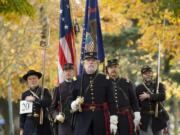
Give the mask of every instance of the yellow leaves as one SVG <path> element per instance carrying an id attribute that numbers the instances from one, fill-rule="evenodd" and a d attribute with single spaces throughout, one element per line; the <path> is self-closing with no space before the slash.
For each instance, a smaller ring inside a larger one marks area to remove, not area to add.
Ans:
<path id="1" fill-rule="evenodd" d="M 126 26 L 127 27 L 131 25 L 131 22 L 128 21 L 124 15 L 121 14 L 126 11 L 127 7 L 127 6 L 126 0 L 119 2 L 118 0 L 112 1 L 110 0 L 106 0 L 108 1 L 101 1 L 99 5 L 100 9 L 101 20 L 101 24 L 103 33 L 108 33 L 110 35 L 116 35 L 120 33 L 120 29 Z"/>
<path id="2" fill-rule="evenodd" d="M 143 61 L 143 62 L 154 61 L 152 57 L 157 51 L 157 46 L 160 39 L 162 46 L 162 54 L 167 53 L 167 55 L 172 55 L 176 57 L 170 61 L 172 65 L 178 62 L 180 58 L 180 28 L 179 26 L 180 22 L 180 18 L 176 18 L 172 17 L 172 12 L 167 10 L 164 12 L 158 13 L 157 3 L 149 3 L 145 4 L 140 1 L 142 0 L 99 0 L 99 6 L 102 30 L 103 34 L 107 33 L 114 36 L 120 34 L 122 29 L 130 27 L 133 25 L 131 19 L 138 19 L 138 24 L 137 24 L 140 29 L 140 33 L 142 36 L 138 41 L 138 49 L 148 52 L 148 55 L 138 57 L 136 62 Z M 5 16 L 9 19 L 16 20 L 18 23 L 14 25 L 10 22 L 6 22 L 5 28 L 1 30 L 0 34 L 1 40 L 0 50 L 1 52 L 0 62 L 1 62 L 0 68 L 3 69 L 6 65 L 11 64 L 3 75 L 0 81 L 0 86 L 6 86 L 6 73 L 13 71 L 13 98 L 17 99 L 26 86 L 25 84 L 19 84 L 18 77 L 23 75 L 25 73 L 30 69 L 34 69 L 42 72 L 42 50 L 39 45 L 40 33 L 40 25 L 37 17 L 33 21 L 26 17 L 17 17 L 14 12 L 10 14 Z M 51 0 L 47 2 L 47 0 L 43 0 L 43 2 L 46 1 L 47 13 L 49 16 L 51 28 L 51 34 L 50 45 L 47 50 L 46 59 L 46 85 L 49 87 L 53 87 L 57 80 L 57 66 L 58 44 L 59 40 L 58 36 L 59 22 L 59 1 Z M 72 0 L 72 18 L 77 19 L 80 26 L 81 26 L 84 19 L 85 0 L 79 5 L 75 4 Z M 173 84 L 171 87 L 171 83 L 168 81 L 164 83 L 166 83 L 168 87 L 167 89 L 168 93 L 174 92 L 178 95 L 179 86 Z M 76 40 L 76 48 L 80 51 L 81 43 L 81 38 L 82 34 L 80 33 Z M 120 63 L 125 70 L 126 66 L 130 64 L 125 59 L 124 63 Z M 31 3 L 35 4 L 38 7 L 39 2 L 35 0 L 31 0 Z M 163 18 L 167 19 L 166 20 L 166 25 L 164 28 L 162 23 Z M 132 41 L 128 41 L 128 45 L 130 46 L 134 43 Z M 8 94 L 3 91 L 4 96 Z M 135 74 L 136 70 L 131 70 Z M 128 73 L 123 72 L 126 76 Z M 3 31 L 6 34 L 2 34 Z M 167 98 L 170 98 L 169 94 Z M 5 32 L 7 29 L 7 33 Z"/>
<path id="3" fill-rule="evenodd" d="M 26 85 L 26 83 L 22 84 L 20 84 L 19 79 L 19 75 L 17 74 L 13 76 L 12 81 L 12 94 L 13 98 L 12 96 L 14 102 L 15 101 L 16 101 L 21 98 L 21 94 L 23 93 L 26 88 L 27 90 Z"/>
<path id="4" fill-rule="evenodd" d="M 139 61 L 144 61 L 144 63 L 148 63 L 150 61 L 154 61 L 151 55 L 143 55 L 139 57 Z"/>
<path id="5" fill-rule="evenodd" d="M 14 49 L 10 49 L 10 51 L 13 55 L 15 52 L 15 50 Z"/>
<path id="6" fill-rule="evenodd" d="M 138 46 L 140 50 L 141 49 L 142 49 L 149 52 L 153 52 L 157 50 L 157 48 L 158 40 L 156 35 L 158 34 L 156 32 L 158 31 L 155 31 L 154 27 L 150 27 L 146 28 L 146 29 L 143 33 L 143 37 L 137 42 L 139 42 L 142 44 Z"/>
<path id="7" fill-rule="evenodd" d="M 7 38 L 10 38 L 12 34 L 13 33 L 9 32 L 6 34 Z"/>
<path id="8" fill-rule="evenodd" d="M 178 33 L 180 32 L 179 30 L 179 26 L 173 25 L 168 26 L 164 26 L 161 24 L 153 24 L 155 25 L 147 26 L 146 26 L 140 30 L 143 35 L 139 41 L 137 41 L 141 43 L 141 45 L 139 45 L 139 49 L 142 49 L 148 52 L 149 52 L 153 53 L 157 51 L 157 46 L 159 42 L 160 41 L 162 49 L 162 55 L 164 51 L 165 52 L 168 52 L 168 56 L 169 55 L 175 56 L 179 50 L 179 38 Z"/>
<path id="9" fill-rule="evenodd" d="M 9 2 L 6 0 L 1 0 L 0 2 L 3 4 L 7 4 Z"/>
<path id="10" fill-rule="evenodd" d="M 154 9 L 155 5 L 154 3 L 148 4 L 144 4 L 140 2 L 136 1 L 135 3 L 131 4 L 130 5 L 130 6 L 127 13 L 128 18 L 138 18 L 145 17 L 150 17 L 145 15 L 148 14 L 150 15 Z M 147 18 L 143 18 L 145 19 Z"/>
<path id="11" fill-rule="evenodd" d="M 166 96 L 167 100 L 171 98 L 173 96 L 174 96 L 178 99 L 176 100 L 180 100 L 180 85 L 179 85 L 176 83 L 169 80 L 165 80 L 164 82 L 163 80 L 163 84 L 166 86 Z"/>
<path id="12" fill-rule="evenodd" d="M 123 1 L 119 2 L 118 0 L 110 1 L 112 0 L 103 0 L 105 1 L 101 1 L 99 5 L 99 6 L 101 10 L 100 11 L 103 12 L 102 10 L 107 10 L 111 12 L 112 14 L 112 10 L 114 13 L 119 13 L 123 12 L 126 8 L 126 4 L 125 3 L 127 2 Z M 120 7 L 122 8 L 119 8 Z"/>

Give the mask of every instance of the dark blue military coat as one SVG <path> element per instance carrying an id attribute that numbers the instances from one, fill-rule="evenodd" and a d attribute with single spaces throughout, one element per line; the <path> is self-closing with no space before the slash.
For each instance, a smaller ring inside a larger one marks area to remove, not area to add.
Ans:
<path id="1" fill-rule="evenodd" d="M 70 127 L 71 120 L 70 107 L 68 103 L 68 100 L 71 95 L 72 95 L 72 91 L 71 86 L 72 82 L 68 82 L 64 81 L 64 82 L 59 85 L 59 86 L 55 88 L 54 92 L 53 97 L 51 108 L 53 112 L 54 116 L 54 119 L 56 115 L 60 113 L 58 112 L 63 112 L 65 115 L 65 119 L 64 123 L 57 123 L 58 125 L 58 135 L 72 135 L 71 125 Z M 62 111 L 61 109 L 62 107 Z"/>
<path id="2" fill-rule="evenodd" d="M 152 117 L 152 128 L 153 132 L 156 132 L 166 127 L 166 122 L 163 117 L 162 119 L 160 116 L 161 116 L 161 113 L 159 112 L 159 116 L 160 117 L 156 118 L 154 113 L 155 109 L 156 102 L 161 102 L 165 100 L 165 88 L 163 84 L 161 82 L 159 85 L 159 94 L 156 94 L 156 84 L 154 83 L 152 83 L 148 85 L 146 83 L 146 85 L 148 88 L 152 93 L 151 95 L 150 93 L 150 99 L 145 99 L 147 100 L 141 101 L 139 100 L 141 111 L 141 129 L 144 131 L 146 131 L 148 127 L 149 121 Z M 142 84 L 141 84 L 136 87 L 136 91 L 137 97 L 144 92 L 148 92 L 149 93 L 145 86 Z M 162 109 L 163 108 L 159 108 L 159 111 Z"/>
<path id="3" fill-rule="evenodd" d="M 118 78 L 114 80 L 112 79 L 110 79 L 112 83 L 113 86 L 114 100 L 116 104 L 116 109 L 118 116 L 118 131 L 117 135 L 133 135 L 135 134 L 134 129 L 133 116 L 133 112 L 139 111 L 139 107 L 137 98 L 136 97 L 135 91 L 133 88 L 133 87 L 132 83 L 128 80 L 124 78 Z M 125 125 L 127 126 L 124 126 Z"/>
<path id="4" fill-rule="evenodd" d="M 101 105 L 105 103 L 107 103 L 109 107 L 109 111 L 108 109 L 106 114 L 110 114 L 111 115 L 115 114 L 115 103 L 113 99 L 113 95 L 112 86 L 110 81 L 106 79 L 106 76 L 102 74 L 96 72 L 96 73 L 89 75 L 85 73 L 83 75 L 78 77 L 76 82 L 74 83 L 73 84 L 73 93 L 71 101 L 75 100 L 78 96 L 83 96 L 84 98 L 84 102 L 82 105 L 82 112 L 78 112 L 77 114 L 75 127 L 74 131 L 74 135 L 105 135 L 107 134 L 106 129 L 110 127 L 106 126 L 106 124 L 110 125 L 108 124 L 110 123 L 106 123 L 108 118 L 109 118 L 109 116 L 105 118 L 105 113 L 104 113 L 107 108 L 103 108 Z M 92 105 L 97 105 L 97 108 L 96 106 L 94 110 Z M 81 88 L 82 86 L 82 90 L 81 92 Z"/>
<path id="5" fill-rule="evenodd" d="M 23 135 L 51 135 L 50 124 L 48 118 L 48 113 L 46 109 L 46 108 L 50 107 L 51 103 L 51 96 L 48 90 L 48 89 L 45 88 L 44 91 L 44 96 L 42 100 L 36 98 L 35 102 L 33 102 L 33 113 L 31 114 L 21 114 L 20 117 L 20 128 L 23 129 L 24 132 Z M 40 109 L 42 106 L 44 114 L 43 120 L 43 124 L 41 126 L 39 123 L 39 117 L 34 117 L 34 114 L 40 114 Z M 25 100 L 26 97 L 31 95 L 32 97 L 33 95 L 30 91 L 29 89 L 22 94 L 22 96 L 21 100 Z M 41 87 L 37 87 L 31 91 L 37 94 L 38 97 L 40 97 L 42 89 Z"/>

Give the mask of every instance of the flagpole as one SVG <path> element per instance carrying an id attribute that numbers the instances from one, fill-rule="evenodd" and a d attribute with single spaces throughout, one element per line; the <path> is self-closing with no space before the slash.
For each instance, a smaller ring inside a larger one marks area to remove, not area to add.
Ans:
<path id="1" fill-rule="evenodd" d="M 40 14 L 41 12 L 40 19 L 41 24 L 42 22 L 42 27 L 41 38 L 40 45 L 42 48 L 42 88 L 41 95 L 40 99 L 42 100 L 44 96 L 44 83 L 45 73 L 46 57 L 46 50 L 49 45 L 50 39 L 50 33 L 49 20 L 47 16 L 46 17 L 44 7 L 43 5 L 40 9 Z M 40 118 L 39 122 L 42 126 L 43 122 L 43 109 L 41 106 L 40 113 Z"/>
<path id="2" fill-rule="evenodd" d="M 74 50 L 73 48 L 74 52 L 73 51 L 74 55 L 73 53 L 74 57 L 74 64 L 73 62 L 75 74 L 76 76 L 78 71 L 76 70 L 78 70 L 77 65 L 77 58 L 76 53 L 77 51 L 75 45 L 76 47 L 75 42 L 75 38 L 76 38 L 75 34 L 74 25 L 74 21 L 72 19 L 73 14 L 72 9 L 71 3 L 69 0 L 70 13 L 70 17 L 72 21 L 71 20 L 72 24 L 72 27 L 73 35 L 72 35 L 74 39 Z"/>

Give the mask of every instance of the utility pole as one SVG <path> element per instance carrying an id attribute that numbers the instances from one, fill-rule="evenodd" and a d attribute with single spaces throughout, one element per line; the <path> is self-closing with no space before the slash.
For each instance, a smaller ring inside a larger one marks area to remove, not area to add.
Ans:
<path id="1" fill-rule="evenodd" d="M 7 83 L 8 91 L 8 108 L 9 120 L 9 124 L 10 128 L 9 135 L 15 135 L 14 132 L 14 127 L 13 116 L 13 112 L 12 97 L 12 86 L 11 79 L 11 75 L 9 75 L 8 84 Z"/>

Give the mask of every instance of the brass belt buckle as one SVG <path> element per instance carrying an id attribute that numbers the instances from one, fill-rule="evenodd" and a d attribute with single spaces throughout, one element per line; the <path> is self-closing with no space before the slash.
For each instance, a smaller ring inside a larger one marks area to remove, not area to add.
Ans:
<path id="1" fill-rule="evenodd" d="M 89 109 L 93 112 L 95 111 L 96 107 L 97 106 L 91 105 Z"/>
<path id="2" fill-rule="evenodd" d="M 40 116 L 39 115 L 38 113 L 34 113 L 33 116 L 34 117 L 36 118 Z"/>
<path id="3" fill-rule="evenodd" d="M 150 110 L 149 112 L 150 114 L 154 114 L 154 111 Z"/>
<path id="4" fill-rule="evenodd" d="M 34 116 L 31 114 L 27 114 L 28 117 Z"/>

